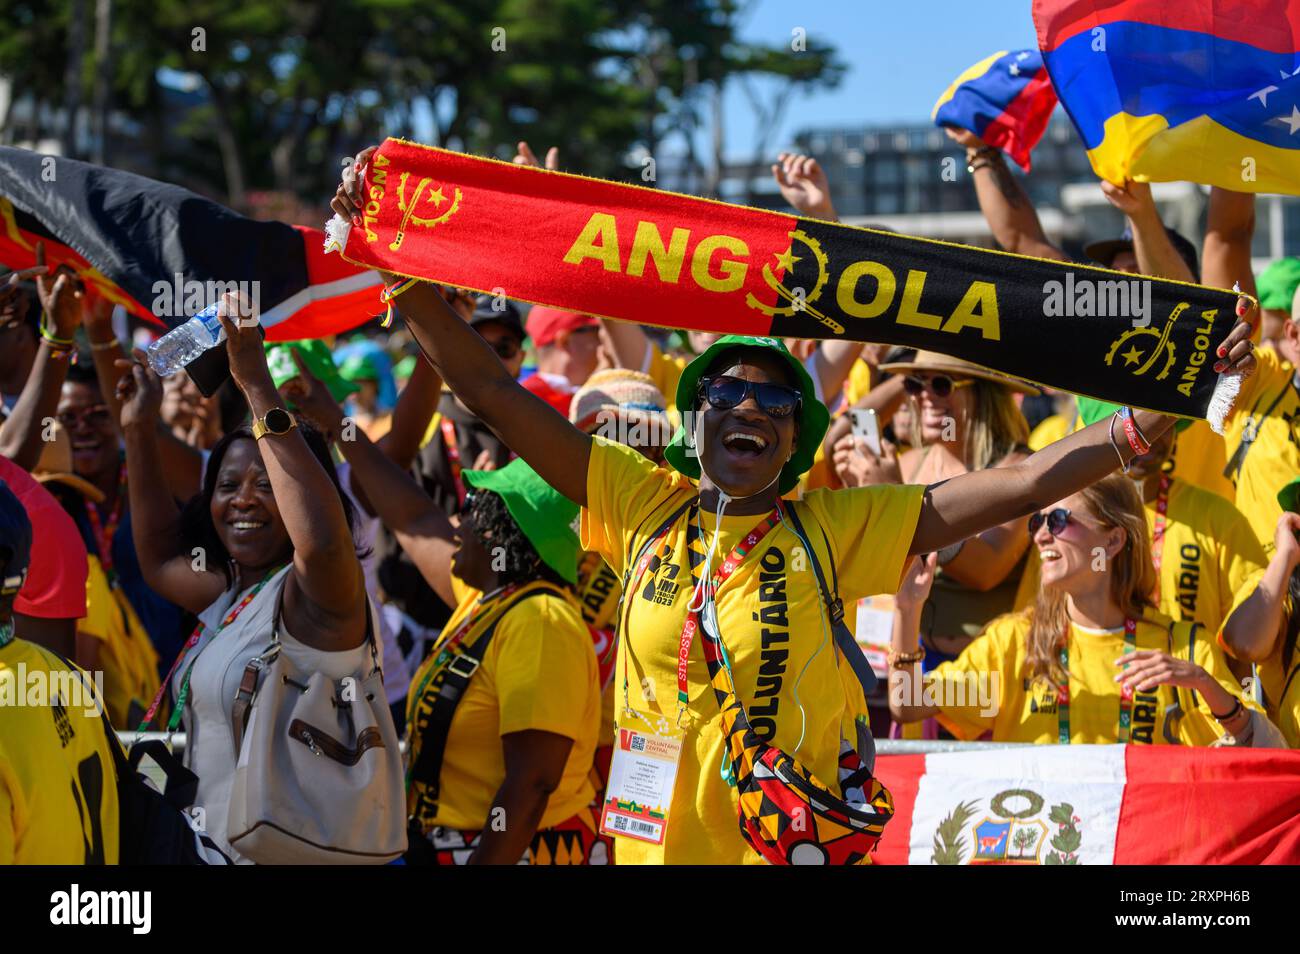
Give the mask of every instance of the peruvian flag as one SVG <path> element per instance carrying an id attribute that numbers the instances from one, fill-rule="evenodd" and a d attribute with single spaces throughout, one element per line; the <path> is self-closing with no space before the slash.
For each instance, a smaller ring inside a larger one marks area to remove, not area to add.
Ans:
<path id="1" fill-rule="evenodd" d="M 279 341 L 320 337 L 345 331 L 364 323 L 378 311 L 379 275 L 324 253 L 324 233 L 317 229 L 250 219 L 186 189 L 126 172 L 13 147 L 0 147 L 0 262 L 16 270 L 34 265 L 36 241 L 44 241 L 48 265 L 68 265 L 85 281 L 91 293 L 101 295 L 167 331 L 217 299 L 223 286 L 237 285 L 251 302 L 255 294 L 268 340 Z"/>
<path id="2" fill-rule="evenodd" d="M 879 757 L 876 775 L 892 792 L 897 810 L 874 854 L 876 862 L 899 864 L 1295 864 L 1300 862 L 1300 751 L 1107 745 L 1103 746 L 1031 746 L 974 752 Z"/>

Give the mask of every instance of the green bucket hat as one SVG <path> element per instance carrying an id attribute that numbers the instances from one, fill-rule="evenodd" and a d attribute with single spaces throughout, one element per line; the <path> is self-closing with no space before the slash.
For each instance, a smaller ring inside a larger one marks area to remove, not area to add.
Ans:
<path id="1" fill-rule="evenodd" d="M 1085 426 L 1104 420 L 1119 410 L 1120 405 L 1085 397 L 1079 395 L 1076 399 L 1076 405 L 1079 418 Z M 1181 432 L 1192 425 L 1193 420 L 1181 417 L 1175 424 L 1175 432 Z"/>
<path id="2" fill-rule="evenodd" d="M 299 375 L 298 368 L 290 351 L 297 351 L 308 370 L 323 382 L 335 400 L 341 402 L 348 396 L 358 390 L 357 386 L 343 379 L 335 366 L 330 349 L 321 341 L 308 339 L 295 341 L 270 343 L 265 344 L 266 360 L 276 388 Z"/>
<path id="3" fill-rule="evenodd" d="M 738 348 L 754 348 L 768 351 L 781 358 L 795 375 L 802 397 L 797 445 L 794 454 L 782 469 L 778 484 L 778 492 L 784 494 L 794 488 L 802 475 L 810 469 L 829 424 L 829 413 L 825 405 L 816 398 L 815 386 L 808 372 L 779 339 L 738 335 L 725 335 L 689 363 L 683 371 L 676 391 L 676 406 L 683 415 L 696 408 L 696 394 L 700 378 L 722 352 Z M 685 425 L 678 427 L 677 432 L 665 451 L 665 458 L 680 473 L 698 480 L 701 474 L 698 457 L 687 448 Z"/>
<path id="4" fill-rule="evenodd" d="M 1277 494 L 1277 500 L 1281 508 L 1285 512 L 1300 513 L 1300 476 L 1281 487 Z"/>
<path id="5" fill-rule="evenodd" d="M 1288 257 L 1274 261 L 1259 274 L 1257 281 L 1257 287 L 1261 309 L 1290 311 L 1297 287 L 1300 286 L 1300 257 Z"/>
<path id="6" fill-rule="evenodd" d="M 547 565 L 572 585 L 577 583 L 577 560 L 580 547 L 576 529 L 579 507 L 550 486 L 523 459 L 517 459 L 497 470 L 468 470 L 463 472 L 464 482 L 473 487 L 494 492 L 502 498 L 510 515 Z"/>

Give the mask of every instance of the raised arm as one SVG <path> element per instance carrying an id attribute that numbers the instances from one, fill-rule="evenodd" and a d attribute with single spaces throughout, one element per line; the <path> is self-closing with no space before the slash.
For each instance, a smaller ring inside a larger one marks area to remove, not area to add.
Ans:
<path id="1" fill-rule="evenodd" d="M 282 435 L 267 435 L 258 441 L 261 459 L 293 550 L 293 569 L 285 590 L 284 613 L 286 626 L 299 640 L 320 649 L 335 650 L 355 647 L 363 641 L 365 606 L 363 577 L 354 539 L 336 488 L 298 430 L 293 429 Z M 257 323 L 240 316 L 242 305 L 234 294 L 225 294 L 216 314 L 225 332 L 232 378 L 244 396 L 255 421 L 283 403 L 267 366 L 265 351 Z"/>
<path id="2" fill-rule="evenodd" d="M 1129 180 L 1121 187 L 1107 181 L 1101 181 L 1101 190 L 1111 204 L 1125 214 L 1132 229 L 1134 252 L 1141 274 L 1194 283 L 1198 278 L 1176 249 L 1162 221 L 1151 194 L 1150 184 Z"/>
<path id="3" fill-rule="evenodd" d="M 647 360 L 651 347 L 651 342 L 639 324 L 608 319 L 602 319 L 603 328 L 617 367 L 638 371 L 646 370 Z"/>
<path id="4" fill-rule="evenodd" d="M 823 340 L 813 353 L 813 361 L 817 379 L 820 385 L 824 402 L 829 406 L 835 402 L 851 372 L 852 368 L 865 347 L 864 343 L 842 340 Z"/>
<path id="5" fill-rule="evenodd" d="M 974 170 L 972 175 L 980 208 L 999 246 L 1008 252 L 1068 262 L 1068 256 L 1048 239 L 1031 201 L 1019 182 L 1009 169 L 1000 150 L 986 145 L 978 136 L 967 130 L 946 128 L 947 135 L 966 148 L 967 165 Z"/>
<path id="6" fill-rule="evenodd" d="M 157 423 L 162 403 L 162 383 L 157 374 L 150 368 L 143 352 L 136 351 L 134 364 L 123 360 L 121 365 L 129 365 L 129 373 L 119 379 L 116 397 L 122 410 L 120 421 L 125 443 L 132 535 L 137 556 L 146 582 L 159 595 L 193 613 L 203 612 L 225 589 L 225 577 L 182 547 L 180 529 L 180 512 L 171 494 L 157 492 L 165 483 L 158 447 Z"/>
<path id="7" fill-rule="evenodd" d="M 1074 493 L 1107 475 L 1120 466 L 1116 445 L 1127 463 L 1135 456 L 1124 437 L 1120 424 L 1115 421 L 1115 445 L 1108 434 L 1113 419 L 1106 419 L 1051 444 L 1017 464 L 968 473 L 928 486 L 910 551 L 913 555 L 939 550 L 989 528 L 1026 515 Z M 1250 373 L 1256 367 L 1250 337 L 1255 318 L 1246 299 L 1238 299 L 1238 314 L 1247 316 L 1235 326 L 1221 344 L 1228 354 L 1214 365 L 1215 373 Z M 1174 418 L 1152 412 L 1135 410 L 1134 417 L 1142 433 L 1152 442 L 1173 426 Z"/>
<path id="8" fill-rule="evenodd" d="M 420 283 L 394 301 L 427 358 L 469 410 L 489 425 L 514 452 L 527 461 L 546 482 L 578 505 L 586 505 L 591 438 L 571 425 L 565 417 L 516 382 L 487 343 L 450 308 L 433 284 Z M 332 204 L 334 211 L 352 220 L 358 216 L 362 189 L 353 167 L 348 168 Z M 364 169 L 376 147 L 370 147 L 357 157 L 357 165 Z"/>
<path id="9" fill-rule="evenodd" d="M 118 382 L 129 374 L 129 363 L 112 329 L 111 320 L 114 304 L 102 296 L 95 296 L 83 310 L 83 319 L 91 349 L 91 356 L 104 400 L 120 431 L 122 407 L 118 397 Z M 186 500 L 199 490 L 202 474 L 202 456 L 198 449 L 181 440 L 160 419 L 155 422 L 158 430 L 156 446 L 164 477 L 164 484 L 177 500 Z"/>
<path id="10" fill-rule="evenodd" d="M 1236 283 L 1244 294 L 1258 297 L 1251 261 L 1251 249 L 1255 228 L 1255 194 L 1234 192 L 1215 186 L 1210 191 L 1205 239 L 1203 245 L 1201 283 L 1214 288 L 1232 289 Z"/>
<path id="11" fill-rule="evenodd" d="M 1291 577 L 1300 561 L 1300 544 L 1295 536 L 1300 530 L 1300 515 L 1287 512 L 1280 515 L 1275 532 L 1275 553 L 1253 592 L 1236 606 L 1224 623 L 1221 639 L 1224 647 L 1233 658 L 1249 662 L 1262 662 L 1270 657 L 1284 636 L 1287 623 L 1286 603 Z M 1292 612 L 1300 611 L 1294 606 Z"/>
<path id="12" fill-rule="evenodd" d="M 39 460 L 45 423 L 54 417 L 72 353 L 70 343 L 80 320 L 80 302 L 75 279 L 71 274 L 48 275 L 44 263 L 44 251 L 42 243 L 38 248 L 38 266 L 16 274 L 17 279 L 36 277 L 39 305 L 43 309 L 42 333 L 34 363 L 17 401 L 0 429 L 0 453 L 28 471 L 33 469 Z M 49 341 L 49 336 L 70 344 L 57 345 Z"/>
<path id="13" fill-rule="evenodd" d="M 390 429 L 377 443 L 380 449 L 399 467 L 404 469 L 410 466 L 419 450 L 440 399 L 442 380 L 437 371 L 426 360 L 418 360 L 410 378 L 402 391 L 394 408 Z"/>
<path id="14" fill-rule="evenodd" d="M 440 598 L 450 606 L 456 603 L 451 584 L 450 561 L 455 550 L 454 529 L 445 514 L 432 501 L 406 470 L 400 467 L 357 427 L 342 435 L 343 413 L 324 384 L 305 367 L 297 351 L 292 351 L 300 375 L 283 384 L 281 389 L 318 430 L 335 442 L 350 465 L 354 493 L 359 490 L 372 502 L 373 512 L 397 536 L 399 543 Z"/>

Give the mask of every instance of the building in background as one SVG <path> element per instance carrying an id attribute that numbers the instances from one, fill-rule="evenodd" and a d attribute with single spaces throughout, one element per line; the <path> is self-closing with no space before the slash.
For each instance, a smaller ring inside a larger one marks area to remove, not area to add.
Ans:
<path id="1" fill-rule="evenodd" d="M 827 171 L 836 208 L 847 224 L 885 227 L 899 232 L 992 248 L 994 242 L 978 206 L 963 150 L 932 124 L 880 127 L 825 127 L 800 130 L 793 138 L 795 149 L 816 157 Z M 1049 239 L 1081 258 L 1084 243 L 1121 232 L 1124 217 L 1103 197 L 1082 143 L 1067 116 L 1059 109 L 1033 155 L 1033 172 L 1022 178 Z M 1300 196 L 1259 196 L 1253 253 L 1257 271 L 1282 255 L 1300 255 Z M 1189 183 L 1155 183 L 1152 190 L 1166 223 L 1199 243 L 1204 231 L 1208 189 Z M 742 162 L 730 164 L 724 172 L 721 189 L 723 199 L 774 209 L 787 208 L 765 165 Z"/>

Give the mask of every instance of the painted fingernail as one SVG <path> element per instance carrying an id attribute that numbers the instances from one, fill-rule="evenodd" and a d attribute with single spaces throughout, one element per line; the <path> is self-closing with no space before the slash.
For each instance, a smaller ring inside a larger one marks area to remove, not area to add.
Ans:
<path id="1" fill-rule="evenodd" d="M 1218 357 L 1222 358 L 1227 356 L 1227 351 L 1226 347 L 1220 346 L 1217 350 Z"/>
<path id="2" fill-rule="evenodd" d="M 1236 314 L 1239 316 L 1244 315 L 1247 310 L 1247 304 L 1243 301 L 1239 301 L 1236 308 Z"/>
<path id="3" fill-rule="evenodd" d="M 354 166 L 354 171 L 359 171 L 360 169 L 360 163 L 355 161 Z"/>
<path id="4" fill-rule="evenodd" d="M 1217 362 L 1214 366 L 1214 373 L 1221 373 L 1226 366 L 1225 362 Z"/>
<path id="5" fill-rule="evenodd" d="M 357 226 L 360 226 L 362 223 L 360 216 L 354 215 L 352 218 L 352 223 Z"/>

